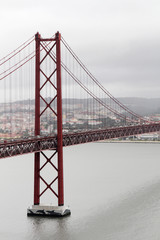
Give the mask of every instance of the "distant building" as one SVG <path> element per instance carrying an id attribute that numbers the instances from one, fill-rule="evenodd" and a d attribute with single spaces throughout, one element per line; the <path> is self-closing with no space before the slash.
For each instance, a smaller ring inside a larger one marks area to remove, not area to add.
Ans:
<path id="1" fill-rule="evenodd" d="M 144 134 L 138 135 L 138 139 L 141 140 L 148 140 L 152 141 L 155 140 L 159 140 L 159 134 L 157 133 L 150 133 L 152 134 L 148 133 L 146 134 Z"/>

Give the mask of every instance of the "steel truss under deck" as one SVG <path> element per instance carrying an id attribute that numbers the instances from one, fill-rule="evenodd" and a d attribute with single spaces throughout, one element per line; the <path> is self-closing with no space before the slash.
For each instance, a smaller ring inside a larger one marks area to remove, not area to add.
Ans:
<path id="1" fill-rule="evenodd" d="M 160 131 L 160 124 L 158 123 L 151 123 L 153 124 L 148 124 L 133 126 L 125 127 L 111 128 L 100 130 L 95 131 L 91 131 L 67 134 L 63 134 L 63 139 L 62 143 L 64 147 L 74 145 L 91 142 L 99 141 L 107 139 L 111 139 L 130 136 L 147 133 L 156 132 Z M 57 136 L 48 136 L 50 137 L 31 138 L 33 139 L 23 140 L 17 140 L 13 142 L 8 142 L 4 144 L 0 144 L 0 158 L 12 157 L 13 156 L 37 152 L 41 152 L 45 150 L 55 150 L 57 149 L 58 141 Z"/>

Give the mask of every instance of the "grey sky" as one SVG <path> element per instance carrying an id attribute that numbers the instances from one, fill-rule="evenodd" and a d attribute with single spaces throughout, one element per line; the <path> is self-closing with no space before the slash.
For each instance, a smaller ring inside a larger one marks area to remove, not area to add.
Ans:
<path id="1" fill-rule="evenodd" d="M 62 33 L 63 37 L 95 76 L 114 96 L 118 97 L 127 96 L 150 97 L 160 97 L 160 10 L 160 0 L 154 0 L 84 0 L 78 1 L 72 0 L 68 1 L 60 0 L 61 1 L 47 0 L 43 1 L 39 0 L 5 0 L 0 3 L 1 38 L 0 51 L 0 58 L 7 54 L 26 40 L 39 31 L 43 37 L 48 37 L 52 35 L 58 30 Z"/>

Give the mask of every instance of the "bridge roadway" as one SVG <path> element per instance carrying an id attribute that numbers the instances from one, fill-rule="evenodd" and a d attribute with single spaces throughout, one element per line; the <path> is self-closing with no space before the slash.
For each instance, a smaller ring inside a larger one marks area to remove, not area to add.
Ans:
<path id="1" fill-rule="evenodd" d="M 63 146 L 68 146 L 97 141 L 108 139 L 113 139 L 115 138 L 131 136 L 146 133 L 156 132 L 160 131 L 160 122 L 158 123 L 153 123 L 133 126 L 121 127 L 103 129 L 99 130 L 80 132 L 63 134 Z M 9 141 L 0 144 L 0 158 L 12 157 L 13 156 L 36 152 L 38 152 L 46 150 L 55 150 L 57 147 L 57 136 L 55 135 L 56 136 L 40 137 L 35 137 L 27 139 L 19 139 L 13 141 Z"/>

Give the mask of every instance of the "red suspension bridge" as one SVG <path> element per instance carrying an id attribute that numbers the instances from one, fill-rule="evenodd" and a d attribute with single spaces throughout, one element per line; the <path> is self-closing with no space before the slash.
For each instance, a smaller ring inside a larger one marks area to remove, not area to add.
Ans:
<path id="1" fill-rule="evenodd" d="M 44 38 L 38 33 L 5 57 L 0 60 L 0 102 L 1 108 L 0 115 L 1 119 L 0 128 L 0 158 L 5 158 L 30 153 L 34 153 L 34 205 L 28 211 L 28 215 L 57 215 L 62 216 L 70 213 L 70 210 L 64 207 L 63 166 L 63 147 L 90 142 L 109 139 L 137 135 L 139 134 L 160 131 L 160 123 L 145 118 L 135 113 L 110 94 L 85 66 L 62 37 L 58 31 L 55 35 L 50 38 Z M 58 199 L 58 207 L 40 205 L 40 200 L 48 189 L 51 191 L 54 197 Z M 54 169 L 53 181 L 48 182 L 42 174 L 47 165 Z"/>

